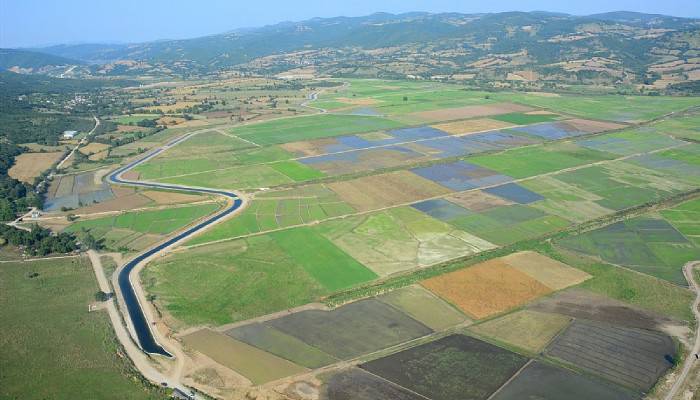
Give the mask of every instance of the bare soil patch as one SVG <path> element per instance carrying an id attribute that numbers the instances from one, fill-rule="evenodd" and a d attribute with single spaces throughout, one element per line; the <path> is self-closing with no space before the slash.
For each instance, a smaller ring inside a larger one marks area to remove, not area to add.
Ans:
<path id="1" fill-rule="evenodd" d="M 446 199 L 471 211 L 480 212 L 496 207 L 510 205 L 513 203 L 505 199 L 487 193 L 482 191 L 471 191 L 454 194 Z"/>
<path id="2" fill-rule="evenodd" d="M 507 122 L 505 122 L 489 119 L 472 119 L 470 120 L 466 120 L 432 125 L 432 127 L 453 135 L 462 135 L 471 133 L 506 128 L 514 125 Z"/>
<path id="3" fill-rule="evenodd" d="M 205 199 L 202 196 L 190 194 L 170 192 L 156 191 L 152 191 L 151 190 L 142 192 L 143 195 L 159 204 L 165 204 L 186 203 L 200 201 Z"/>
<path id="4" fill-rule="evenodd" d="M 126 180 L 138 180 L 140 176 L 140 173 L 136 171 L 132 170 L 126 172 L 121 176 Z"/>
<path id="5" fill-rule="evenodd" d="M 109 148 L 110 146 L 106 144 L 93 142 L 79 148 L 79 151 L 84 154 L 87 155 L 98 153 L 103 151 Z"/>
<path id="6" fill-rule="evenodd" d="M 682 323 L 669 317 L 647 311 L 620 301 L 596 294 L 584 289 L 572 288 L 560 292 L 550 297 L 541 299 L 531 304 L 528 308 L 534 310 L 571 316 L 572 317 L 611 323 L 626 326 L 647 329 L 663 330 L 665 326 L 683 326 Z"/>
<path id="7" fill-rule="evenodd" d="M 302 372 L 307 371 L 305 368 L 244 343 L 223 334 L 207 329 L 203 329 L 182 337 L 185 345 L 205 355 L 220 364 L 238 372 L 249 379 L 255 384 L 260 384 Z"/>
<path id="8" fill-rule="evenodd" d="M 566 124 L 571 126 L 578 130 L 590 133 L 595 133 L 618 129 L 625 127 L 625 125 L 609 122 L 598 121 L 581 119 L 572 119 L 564 121 Z"/>
<path id="9" fill-rule="evenodd" d="M 449 190 L 433 182 L 406 171 L 399 171 L 386 174 L 371 176 L 328 184 L 329 188 L 338 194 L 341 199 L 360 211 L 366 211 L 420 200 L 448 193 Z"/>
<path id="10" fill-rule="evenodd" d="M 352 105 L 364 105 L 364 106 L 377 104 L 379 102 L 375 99 L 371 98 L 350 98 L 340 97 L 335 99 L 336 101 Z"/>

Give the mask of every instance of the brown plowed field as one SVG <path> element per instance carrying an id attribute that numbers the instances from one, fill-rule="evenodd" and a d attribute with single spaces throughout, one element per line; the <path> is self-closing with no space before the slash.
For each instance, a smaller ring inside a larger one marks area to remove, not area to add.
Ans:
<path id="1" fill-rule="evenodd" d="M 453 135 L 459 135 L 490 130 L 506 128 L 514 125 L 506 122 L 489 119 L 472 119 L 470 120 L 466 120 L 432 125 L 432 127 L 443 131 Z"/>
<path id="2" fill-rule="evenodd" d="M 513 203 L 503 198 L 492 195 L 482 191 L 471 191 L 454 194 L 446 199 L 471 211 L 480 212 L 496 207 L 510 205 Z"/>
<path id="3" fill-rule="evenodd" d="M 503 114 L 518 112 L 523 112 L 532 111 L 533 109 L 529 107 L 510 103 L 502 103 L 500 104 L 488 105 L 468 106 L 430 111 L 417 112 L 408 114 L 405 116 L 411 120 L 430 122 L 437 121 L 445 121 L 470 118 Z"/>
<path id="4" fill-rule="evenodd" d="M 449 190 L 435 183 L 407 171 L 399 171 L 385 174 L 363 177 L 351 180 L 331 183 L 327 186 L 340 196 L 339 197 L 359 211 L 366 211 L 420 200 L 448 193 Z"/>
<path id="5" fill-rule="evenodd" d="M 597 121 L 581 119 L 571 119 L 564 122 L 572 126 L 579 130 L 591 133 L 596 133 L 611 130 L 620 129 L 626 126 L 625 125 L 609 122 Z"/>
<path id="6" fill-rule="evenodd" d="M 492 260 L 423 281 L 422 285 L 455 305 L 469 315 L 479 319 L 485 318 L 508 310 L 526 303 L 551 292 L 551 289 L 522 272 L 515 269 L 499 259 Z"/>

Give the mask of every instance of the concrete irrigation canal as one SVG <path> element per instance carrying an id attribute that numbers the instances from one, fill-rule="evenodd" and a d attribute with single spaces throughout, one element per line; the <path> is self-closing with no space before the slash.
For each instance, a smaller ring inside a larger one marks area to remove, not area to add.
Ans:
<path id="1" fill-rule="evenodd" d="M 229 207 L 158 245 L 139 255 L 123 266 L 118 276 L 118 284 L 127 309 L 128 315 L 137 337 L 138 343 L 143 351 L 153 354 L 158 354 L 168 357 L 173 357 L 156 340 L 131 282 L 131 273 L 135 267 L 150 257 L 227 216 L 241 207 L 244 202 L 234 193 L 220 190 L 137 181 L 121 178 L 121 175 L 142 163 L 146 162 L 169 148 L 176 145 L 194 135 L 194 133 L 177 139 L 151 152 L 146 156 L 130 163 L 111 173 L 107 178 L 111 183 L 152 188 L 193 192 L 211 194 L 223 196 L 232 200 Z"/>

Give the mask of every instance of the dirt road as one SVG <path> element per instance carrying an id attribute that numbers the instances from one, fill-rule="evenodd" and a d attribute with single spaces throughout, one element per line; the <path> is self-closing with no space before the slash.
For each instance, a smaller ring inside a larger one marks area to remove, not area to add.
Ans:
<path id="1" fill-rule="evenodd" d="M 696 333 L 695 340 L 681 371 L 675 382 L 664 399 L 667 400 L 672 400 L 683 386 L 692 368 L 700 362 L 695 355 L 700 353 L 700 327 L 696 327 Z M 696 280 L 693 273 L 693 269 L 698 266 L 700 266 L 700 261 L 693 261 L 686 264 L 683 268 L 684 275 L 689 283 L 690 289 L 696 293 L 696 297 L 693 303 L 692 308 L 696 321 L 700 324 L 700 311 L 698 308 L 700 305 L 700 284 Z"/>

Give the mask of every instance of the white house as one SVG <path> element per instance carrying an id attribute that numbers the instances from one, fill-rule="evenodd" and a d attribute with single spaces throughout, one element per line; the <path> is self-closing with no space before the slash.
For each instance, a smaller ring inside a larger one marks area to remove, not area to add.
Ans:
<path id="1" fill-rule="evenodd" d="M 72 139 L 77 133 L 77 131 L 64 131 L 63 134 L 63 138 L 66 139 Z"/>

